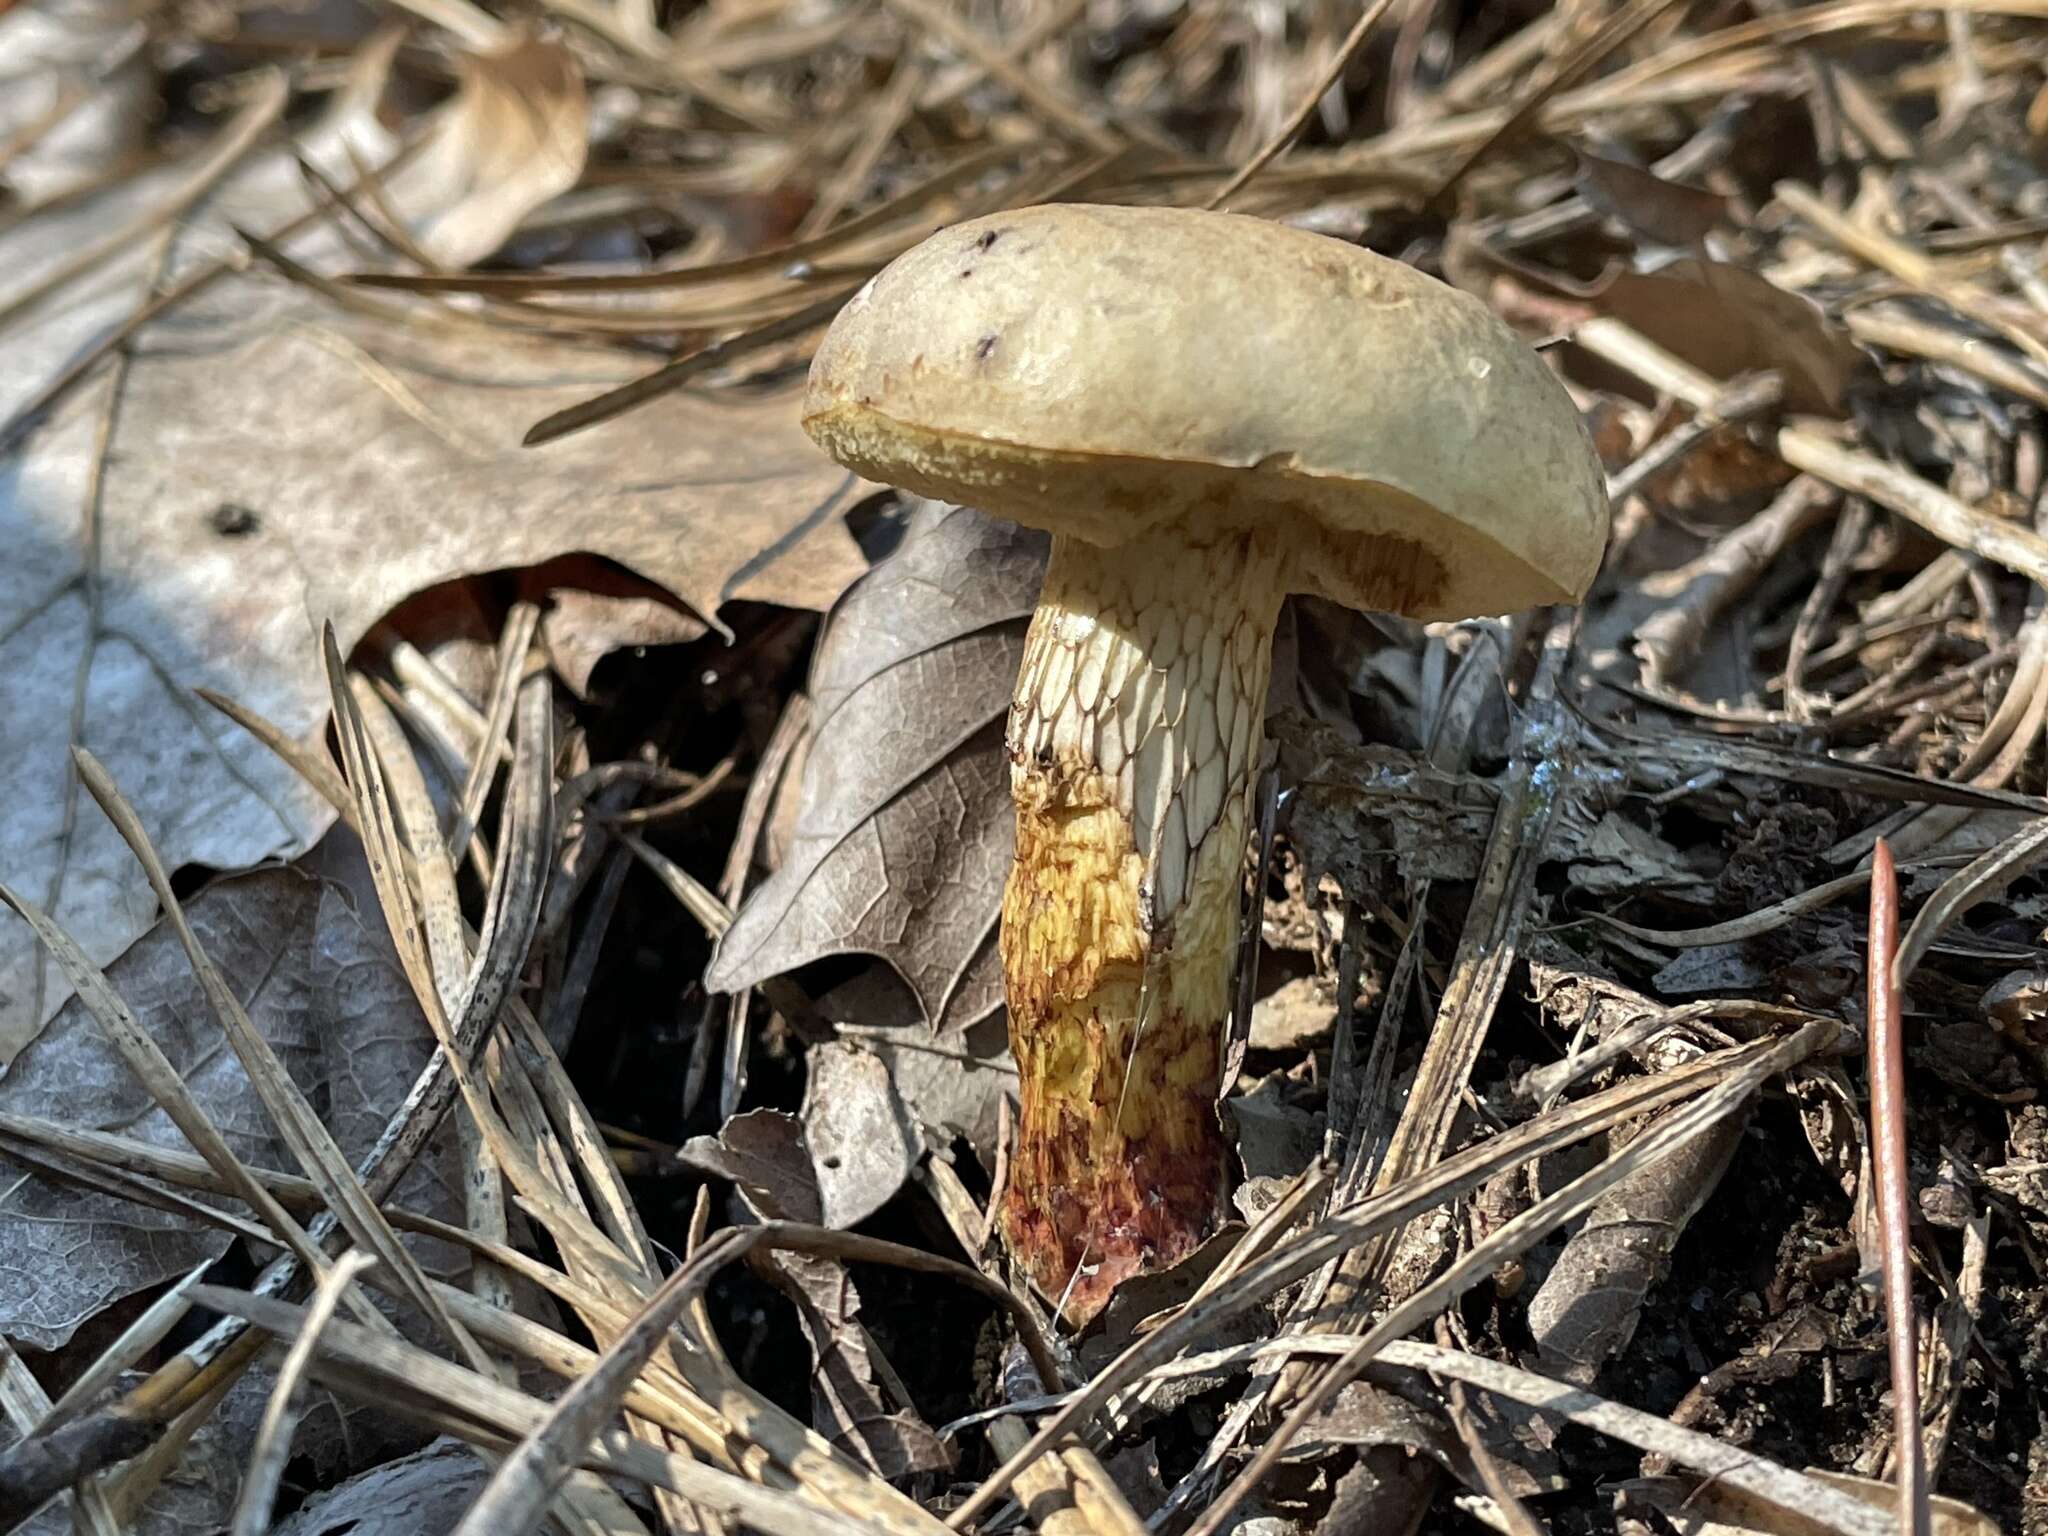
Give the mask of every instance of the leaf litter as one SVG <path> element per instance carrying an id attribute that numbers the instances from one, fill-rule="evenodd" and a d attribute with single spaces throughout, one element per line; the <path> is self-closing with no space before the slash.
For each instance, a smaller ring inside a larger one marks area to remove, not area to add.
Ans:
<path id="1" fill-rule="evenodd" d="M 0 108 L 5 576 L 0 878 L 55 924 L 0 923 L 0 1411 L 0 1524 L 167 1530 L 244 1526 L 642 1530 L 1248 1530 L 1871 1531 L 1898 1528 L 1861 1066 L 1867 858 L 1881 835 L 1903 861 L 1908 1097 L 1934 1529 L 2035 1531 L 2048 1511 L 2048 1435 L 2032 1385 L 2048 1316 L 2042 839 L 2048 364 L 2043 16 L 2031 3 L 1569 10 L 1026 4 L 480 8 L 462 0 L 327 17 L 310 52 L 290 15 L 22 3 L 0 14 L 8 55 L 50 66 Z M 1475 290 L 1549 354 L 1587 412 L 1617 503 L 1613 548 L 1584 611 L 1416 628 L 1296 603 L 1273 684 L 1274 830 L 1249 867 L 1260 923 L 1230 1101 L 1242 1220 L 1078 1339 L 1059 1340 L 989 1240 L 1013 1093 L 993 935 L 1011 837 L 1002 720 L 1044 554 L 1004 524 L 851 481 L 802 438 L 791 388 L 815 334 L 867 275 L 939 224 L 1049 197 L 1227 206 L 1362 241 Z"/>

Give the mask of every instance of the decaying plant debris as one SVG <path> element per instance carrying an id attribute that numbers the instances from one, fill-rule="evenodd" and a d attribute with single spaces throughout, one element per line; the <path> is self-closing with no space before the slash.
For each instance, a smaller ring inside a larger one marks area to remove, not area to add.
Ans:
<path id="1" fill-rule="evenodd" d="M 1922 1435 L 1935 1530 L 2048 1533 L 2048 886 L 2048 268 L 2048 10 L 2036 1 L 1433 6 L 1159 0 L 752 0 L 125 7 L 0 0 L 0 720 L 0 1162 L 0 1529 L 707 1532 L 1879 1532 L 1901 1529 L 1863 1052 L 1872 848 L 1897 854 Z M 1366 244 L 1481 295 L 1569 381 L 1607 465 L 1617 532 L 1585 607 L 1425 628 L 1295 599 L 1282 614 L 1224 1105 L 1237 1219 L 1173 1270 L 1134 1281 L 1078 1336 L 1011 1275 L 990 1229 L 1012 1134 L 994 932 L 1010 828 L 1001 724 L 1044 551 L 970 511 L 916 503 L 846 477 L 802 441 L 792 387 L 822 326 L 876 269 L 943 223 L 1048 200 L 1224 206 Z"/>

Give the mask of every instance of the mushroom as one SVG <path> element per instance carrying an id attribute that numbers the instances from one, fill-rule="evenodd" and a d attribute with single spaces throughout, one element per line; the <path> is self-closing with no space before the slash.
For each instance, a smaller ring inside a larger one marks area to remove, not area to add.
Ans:
<path id="1" fill-rule="evenodd" d="M 1423 619 L 1467 617 L 1578 599 L 1598 568 L 1608 527 L 1602 471 L 1570 396 L 1533 352 L 1479 302 L 1401 264 L 1320 235 L 1249 217 L 1186 210 L 1065 204 L 1018 209 L 944 229 L 892 262 L 841 310 L 811 365 L 803 424 L 834 459 L 864 476 L 1051 531 L 1052 552 L 1007 721 L 1017 843 L 1001 911 L 1001 950 L 1022 1105 L 1001 1222 L 1012 1253 L 1034 1285 L 1078 1324 L 1095 1315 L 1122 1279 L 1176 1262 L 1213 1230 L 1226 1177 L 1216 1100 L 1245 882 L 1248 806 L 1260 756 L 1272 637 L 1282 597 L 1294 591 Z"/>

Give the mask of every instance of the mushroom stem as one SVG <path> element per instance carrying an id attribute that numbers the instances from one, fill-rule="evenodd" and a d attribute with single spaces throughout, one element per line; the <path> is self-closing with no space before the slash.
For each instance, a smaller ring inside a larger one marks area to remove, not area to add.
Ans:
<path id="1" fill-rule="evenodd" d="M 1001 927 L 1012 1048 L 1020 1071 L 1021 1118 L 1002 1219 L 1012 1250 L 1035 1285 L 1078 1323 L 1094 1315 L 1122 1279 L 1174 1263 L 1213 1230 L 1225 1171 L 1215 1104 L 1241 906 L 1249 792 L 1262 731 L 1272 634 L 1283 589 L 1283 554 L 1270 531 L 1192 530 L 1179 523 L 1110 549 L 1059 536 L 1030 631 L 1008 727 L 1018 834 Z"/>

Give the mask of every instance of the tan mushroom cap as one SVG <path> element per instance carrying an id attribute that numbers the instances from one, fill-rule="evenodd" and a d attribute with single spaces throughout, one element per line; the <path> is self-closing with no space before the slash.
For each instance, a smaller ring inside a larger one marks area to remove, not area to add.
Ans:
<path id="1" fill-rule="evenodd" d="M 811 367 L 804 426 L 834 458 L 870 478 L 1111 547 L 1168 522 L 1276 525 L 1301 551 L 1289 584 L 1345 603 L 1436 619 L 1500 612 L 1583 596 L 1603 554 L 1608 518 L 1601 468 L 1572 400 L 1540 359 L 1478 301 L 1406 266 L 1327 237 L 1255 218 L 1187 210 L 1061 204 L 1018 209 L 946 228 L 895 260 L 840 311 Z"/>

